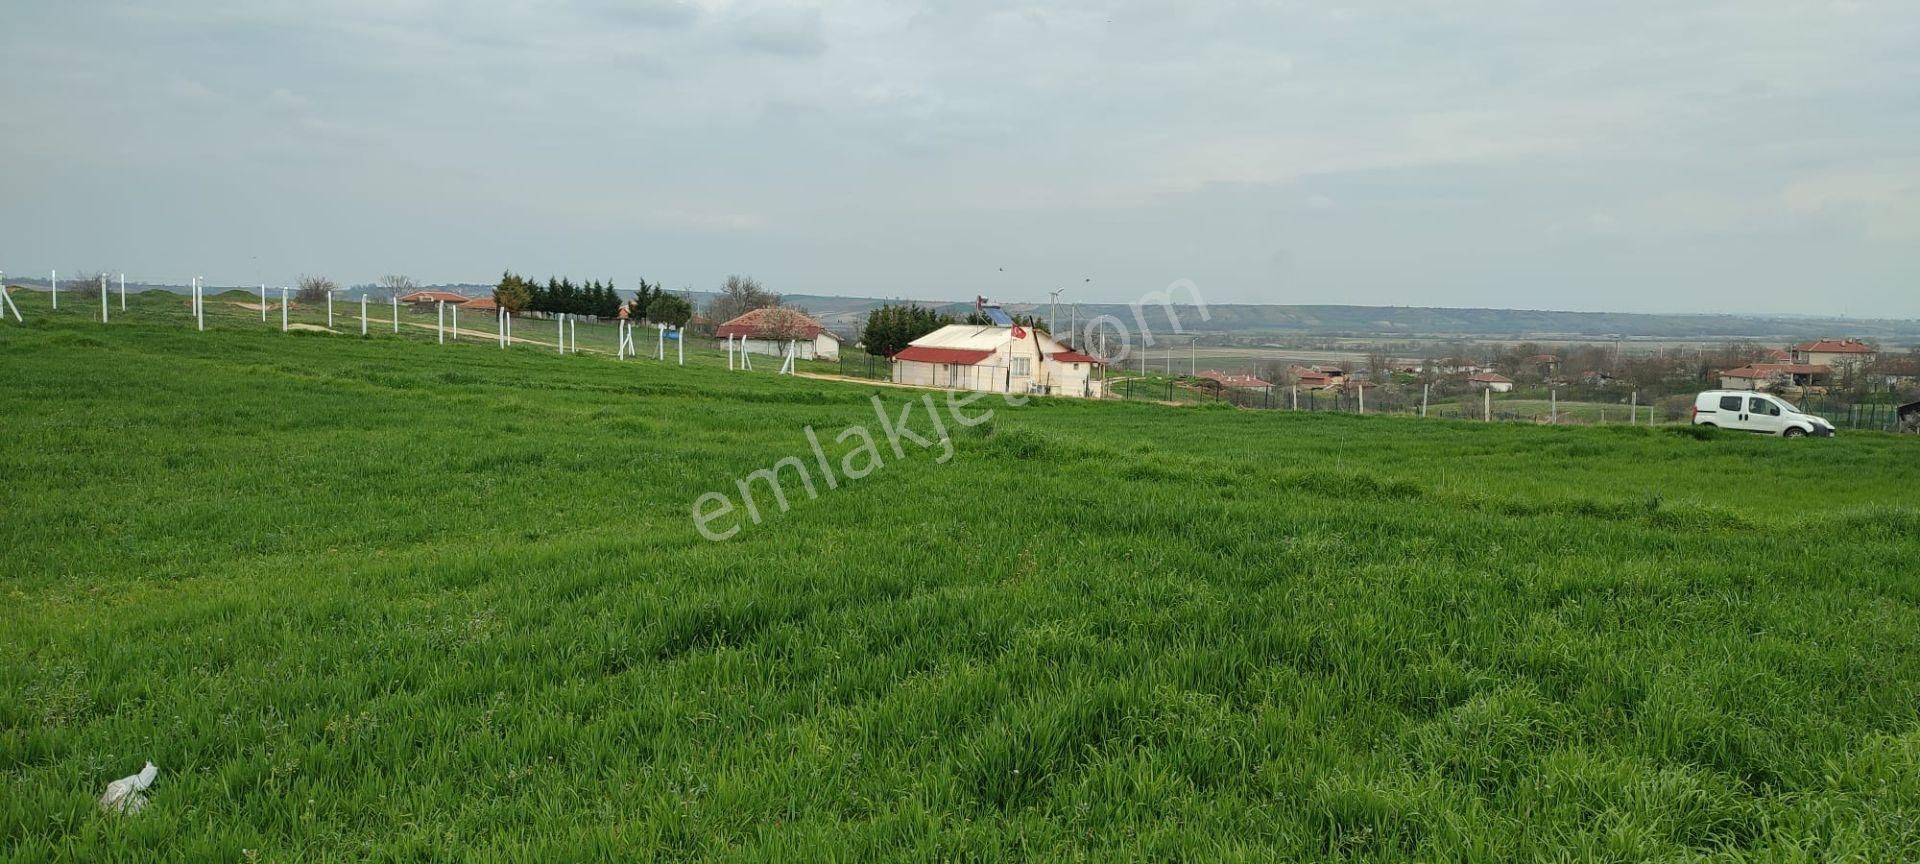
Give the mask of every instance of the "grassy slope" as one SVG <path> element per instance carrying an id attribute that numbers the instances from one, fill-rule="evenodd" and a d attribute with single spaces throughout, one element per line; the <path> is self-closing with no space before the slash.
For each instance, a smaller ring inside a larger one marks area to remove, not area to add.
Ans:
<path id="1" fill-rule="evenodd" d="M 869 394 L 900 404 L 905 392 L 726 372 L 704 353 L 688 369 L 461 344 L 71 322 L 0 328 L 0 511 L 6 521 L 0 592 L 0 857 L 87 860 L 386 857 L 681 858 L 1349 857 L 1353 859 L 1615 857 L 1911 858 L 1920 853 L 1920 734 L 1913 714 L 1920 681 L 1915 442 L 1862 434 L 1815 442 L 1687 438 L 1661 430 L 1553 428 L 1110 404 L 999 406 L 991 426 L 962 433 L 951 464 L 917 452 L 718 545 L 698 538 L 686 514 L 693 498 L 805 447 L 801 429 L 873 424 Z M 150 757 L 164 769 L 147 814 L 111 821 L 91 809 L 101 788 Z"/>

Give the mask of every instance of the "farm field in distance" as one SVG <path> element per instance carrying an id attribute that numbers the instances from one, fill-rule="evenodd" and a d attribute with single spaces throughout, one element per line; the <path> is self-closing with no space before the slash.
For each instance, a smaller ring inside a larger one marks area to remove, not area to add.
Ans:
<path id="1" fill-rule="evenodd" d="M 1790 442 L 1679 428 L 1559 427 L 1102 402 L 973 403 L 988 421 L 950 429 L 954 451 L 886 444 L 872 398 L 895 415 L 922 392 L 726 370 L 719 354 L 689 350 L 687 367 L 473 341 L 437 346 L 431 334 L 281 333 L 235 314 L 196 334 L 172 298 L 105 326 L 82 315 L 0 325 L 0 859 L 27 861 L 476 859 L 489 860 L 1913 860 L 1920 857 L 1919 441 L 1869 432 Z M 789 478 L 790 511 L 759 498 L 765 521 L 710 543 L 689 517 L 694 501 L 791 455 L 810 467 L 809 426 L 837 464 L 855 424 L 880 437 L 880 468 L 809 497 Z M 161 767 L 145 813 L 104 817 L 95 799 L 147 759 Z"/>

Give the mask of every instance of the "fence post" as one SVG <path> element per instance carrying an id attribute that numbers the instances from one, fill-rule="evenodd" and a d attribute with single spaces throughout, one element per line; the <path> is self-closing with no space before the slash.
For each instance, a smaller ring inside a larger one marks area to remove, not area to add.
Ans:
<path id="1" fill-rule="evenodd" d="M 398 305 L 398 294 L 396 293 L 392 298 L 392 325 L 393 333 L 399 334 Z"/>
<path id="2" fill-rule="evenodd" d="M 1484 396 L 1483 418 L 1483 422 L 1491 422 L 1491 395 L 1492 389 L 1490 386 L 1485 388 L 1483 392 Z"/>

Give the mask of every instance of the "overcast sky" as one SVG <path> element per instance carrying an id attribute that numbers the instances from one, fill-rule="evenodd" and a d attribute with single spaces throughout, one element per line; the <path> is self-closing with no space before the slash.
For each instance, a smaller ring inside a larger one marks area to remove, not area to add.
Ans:
<path id="1" fill-rule="evenodd" d="M 349 284 L 400 271 L 425 282 L 494 281 L 501 270 L 712 288 L 729 272 L 751 273 L 779 292 L 1036 301 L 1057 285 L 1081 299 L 1123 301 L 1179 278 L 1193 278 L 1210 302 L 1398 304 L 1643 311 L 1760 311 L 1920 317 L 1920 5 L 1911 0 L 1625 0 L 1028 4 L 981 2 L 742 3 L 594 0 L 458 3 L 435 0 L 5 0 L 0 18 L 0 267 L 16 275 L 56 268 L 125 270 L 134 279 L 280 284 L 312 272 Z"/>

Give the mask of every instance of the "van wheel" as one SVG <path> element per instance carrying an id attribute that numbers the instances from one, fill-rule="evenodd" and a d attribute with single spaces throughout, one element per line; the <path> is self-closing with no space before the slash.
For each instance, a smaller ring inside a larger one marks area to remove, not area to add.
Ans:
<path id="1" fill-rule="evenodd" d="M 1807 434 L 1804 430 L 1797 427 L 1790 427 L 1783 432 L 1785 438 L 1796 438 L 1803 437 Z"/>

